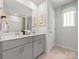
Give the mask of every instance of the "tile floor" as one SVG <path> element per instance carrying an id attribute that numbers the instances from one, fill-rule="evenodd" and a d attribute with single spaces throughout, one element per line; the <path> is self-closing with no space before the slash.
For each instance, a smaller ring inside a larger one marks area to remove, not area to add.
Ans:
<path id="1" fill-rule="evenodd" d="M 36 59 L 78 59 L 77 54 L 78 56 L 77 52 L 69 50 L 63 48 L 57 47 L 56 47 L 48 54 L 44 54 L 42 55 L 38 58 Z"/>

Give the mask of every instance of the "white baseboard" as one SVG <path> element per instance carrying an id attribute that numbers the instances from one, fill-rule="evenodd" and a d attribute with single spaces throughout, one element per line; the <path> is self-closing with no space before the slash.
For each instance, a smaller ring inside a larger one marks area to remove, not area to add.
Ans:
<path id="1" fill-rule="evenodd" d="M 67 47 L 60 44 L 57 44 L 55 45 L 66 49 L 72 50 L 78 52 L 78 50 L 73 48 Z"/>

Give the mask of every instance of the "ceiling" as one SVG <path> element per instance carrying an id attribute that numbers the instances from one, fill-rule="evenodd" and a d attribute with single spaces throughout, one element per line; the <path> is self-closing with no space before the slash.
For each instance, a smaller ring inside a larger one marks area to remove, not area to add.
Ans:
<path id="1" fill-rule="evenodd" d="M 47 0 L 51 2 L 52 2 L 52 3 L 54 7 L 58 7 L 65 4 L 70 2 L 75 0 Z M 44 0 L 30 0 L 33 2 L 37 5 L 41 4 L 43 1 L 46 1 Z"/>
<path id="2" fill-rule="evenodd" d="M 18 2 L 32 9 L 36 9 L 37 7 L 35 3 L 30 0 L 15 0 Z"/>
<path id="3" fill-rule="evenodd" d="M 54 7 L 58 7 L 65 4 L 70 2 L 75 0 L 51 0 L 52 3 Z"/>
<path id="4" fill-rule="evenodd" d="M 30 0 L 32 1 L 37 5 L 41 4 L 43 1 L 46 1 L 44 0 Z"/>
<path id="5" fill-rule="evenodd" d="M 15 0 L 33 9 L 36 9 L 38 5 L 45 1 L 46 0 Z M 51 2 L 54 7 L 58 7 L 67 3 L 68 3 L 72 1 L 75 1 L 73 0 L 47 0 Z"/>
<path id="6" fill-rule="evenodd" d="M 29 7 L 34 10 L 35 9 L 36 9 L 38 5 L 42 3 L 42 2 L 46 0 L 16 0 L 16 1 Z"/>

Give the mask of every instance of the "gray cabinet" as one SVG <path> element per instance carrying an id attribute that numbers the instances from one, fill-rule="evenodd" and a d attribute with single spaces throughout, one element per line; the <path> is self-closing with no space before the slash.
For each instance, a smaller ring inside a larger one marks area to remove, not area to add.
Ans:
<path id="1" fill-rule="evenodd" d="M 16 59 L 32 59 L 32 44 L 26 44 L 26 45 L 14 48 L 15 49 L 11 49 L 7 51 L 5 51 L 1 54 L 3 54 L 3 59 L 13 59 L 11 58 Z"/>
<path id="2" fill-rule="evenodd" d="M 42 35 L 37 36 L 33 37 L 34 42 L 33 40 L 34 58 L 38 57 L 40 54 L 44 52 L 44 49 L 45 49 L 45 38 L 44 39 Z M 44 37 L 46 37 L 44 36 Z"/>
<path id="3" fill-rule="evenodd" d="M 34 58 L 35 58 L 40 55 L 43 51 L 43 45 L 41 41 L 35 41 L 34 44 L 34 48 L 33 46 L 34 50 Z"/>
<path id="4" fill-rule="evenodd" d="M 15 48 L 10 50 L 3 52 L 2 51 L 3 57 L 2 59 L 21 59 L 20 52 L 20 48 Z"/>
<path id="5" fill-rule="evenodd" d="M 29 45 L 24 45 L 23 48 L 24 50 L 22 54 L 23 59 L 32 59 L 33 58 L 32 53 L 32 44 L 27 44 Z"/>
<path id="6" fill-rule="evenodd" d="M 24 38 L 17 39 L 13 40 L 5 41 L 0 43 L 0 59 L 33 59 L 34 57 L 34 59 L 42 53 L 44 52 L 44 50 L 45 44 L 44 46 L 45 40 L 45 36 L 43 35 L 36 35 L 36 36 Z"/>
<path id="7" fill-rule="evenodd" d="M 34 58 L 35 58 L 40 54 L 40 50 L 39 47 L 40 49 L 39 45 L 39 41 L 37 41 L 33 43 L 34 47 L 33 45 L 34 51 Z"/>
<path id="8" fill-rule="evenodd" d="M 33 56 L 32 51 L 32 41 L 31 37 L 26 37 L 28 38 L 23 38 L 9 41 L 2 42 L 2 58 L 0 56 L 0 59 L 31 59 L 33 58 L 32 54 Z"/>

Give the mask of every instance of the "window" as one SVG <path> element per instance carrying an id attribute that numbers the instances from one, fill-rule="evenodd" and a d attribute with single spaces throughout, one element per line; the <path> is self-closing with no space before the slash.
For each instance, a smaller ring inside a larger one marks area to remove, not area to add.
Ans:
<path id="1" fill-rule="evenodd" d="M 63 13 L 63 26 L 75 26 L 75 21 L 74 23 L 75 17 L 75 11 L 73 9 L 72 11 L 68 11 Z"/>

